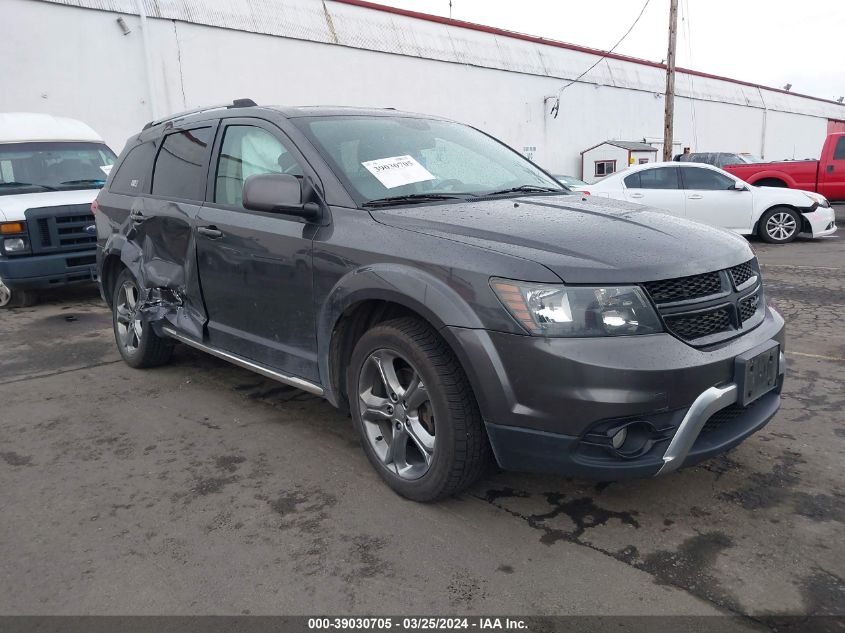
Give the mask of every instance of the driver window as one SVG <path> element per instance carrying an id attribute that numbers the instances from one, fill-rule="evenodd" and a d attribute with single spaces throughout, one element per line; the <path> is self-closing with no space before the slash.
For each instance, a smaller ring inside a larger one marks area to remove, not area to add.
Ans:
<path id="1" fill-rule="evenodd" d="M 267 173 L 282 173 L 301 177 L 303 172 L 298 162 L 277 138 L 266 130 L 251 126 L 234 125 L 226 127 L 218 161 L 214 197 L 214 202 L 242 208 L 243 188 L 244 181 L 251 175 Z"/>
<path id="2" fill-rule="evenodd" d="M 684 188 L 688 190 L 711 190 L 715 191 L 731 189 L 735 182 L 732 178 L 713 170 L 696 167 L 689 167 L 683 169 Z"/>

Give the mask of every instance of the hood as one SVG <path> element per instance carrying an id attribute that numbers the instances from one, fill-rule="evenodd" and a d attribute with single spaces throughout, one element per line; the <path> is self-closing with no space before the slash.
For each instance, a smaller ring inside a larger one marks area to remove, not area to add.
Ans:
<path id="1" fill-rule="evenodd" d="M 610 199 L 586 198 L 577 195 L 539 196 L 371 210 L 372 218 L 383 224 L 436 236 L 534 261 L 552 270 L 566 283 L 636 283 L 698 274 L 737 265 L 752 258 L 753 254 L 746 240 L 728 231 L 677 218 L 647 207 Z"/>
<path id="2" fill-rule="evenodd" d="M 21 194 L 4 195 L 0 196 L 0 221 L 16 221 L 25 219 L 24 213 L 27 209 L 45 207 L 84 204 L 90 204 L 98 195 L 100 189 L 82 189 L 84 190 L 52 191 Z"/>

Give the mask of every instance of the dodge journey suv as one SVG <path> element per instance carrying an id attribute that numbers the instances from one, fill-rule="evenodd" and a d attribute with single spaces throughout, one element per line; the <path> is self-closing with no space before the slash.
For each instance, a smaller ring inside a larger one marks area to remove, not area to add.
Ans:
<path id="1" fill-rule="evenodd" d="M 369 461 L 390 487 L 409 498 L 428 502 L 467 488 L 493 458 L 501 468 L 606 480 L 663 475 L 731 448 L 765 425 L 778 409 L 783 378 L 784 322 L 766 303 L 759 267 L 744 238 L 635 205 L 573 193 L 520 154 L 476 129 L 440 118 L 387 110 L 336 108 L 271 108 L 242 100 L 149 123 L 124 149 L 95 203 L 99 277 L 104 298 L 111 305 L 118 349 L 129 366 L 140 368 L 166 363 L 177 341 L 324 398 L 351 415 Z"/>

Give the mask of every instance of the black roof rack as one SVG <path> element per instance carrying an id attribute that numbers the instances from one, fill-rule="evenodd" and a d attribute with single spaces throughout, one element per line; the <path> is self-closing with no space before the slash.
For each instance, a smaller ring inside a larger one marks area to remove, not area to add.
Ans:
<path id="1" fill-rule="evenodd" d="M 219 109 L 224 109 L 248 107 L 253 107 L 258 105 L 254 100 L 247 98 L 233 100 L 231 104 L 222 104 L 209 106 L 205 106 L 173 114 L 165 117 L 148 122 L 143 128 L 145 130 L 155 125 L 185 117 L 186 116 Z"/>

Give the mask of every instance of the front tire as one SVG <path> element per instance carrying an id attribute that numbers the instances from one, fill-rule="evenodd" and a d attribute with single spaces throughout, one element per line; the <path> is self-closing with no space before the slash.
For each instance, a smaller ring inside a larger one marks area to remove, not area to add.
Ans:
<path id="1" fill-rule="evenodd" d="M 767 242 L 777 244 L 785 244 L 794 240 L 800 231 L 801 225 L 801 219 L 798 213 L 794 209 L 787 207 L 774 207 L 764 213 L 760 220 L 758 232 L 761 238 Z"/>
<path id="2" fill-rule="evenodd" d="M 118 276 L 115 286 L 112 304 L 113 308 L 113 328 L 118 349 L 125 362 L 133 368 L 147 368 L 166 364 L 170 360 L 174 343 L 171 339 L 159 337 L 153 330 L 150 324 L 143 320 L 140 312 L 141 304 L 141 296 L 140 289 L 134 277 L 127 269 Z"/>
<path id="3" fill-rule="evenodd" d="M 3 280 L 0 278 L 0 309 L 28 307 L 37 304 L 37 294 L 31 290 L 13 290 L 4 284 Z"/>
<path id="4" fill-rule="evenodd" d="M 464 371 L 443 339 L 425 323 L 415 318 L 401 318 L 382 323 L 365 333 L 355 346 L 347 373 L 347 388 L 352 416 L 368 458 L 379 474 L 392 489 L 408 499 L 424 502 L 437 501 L 462 491 L 478 479 L 489 461 L 490 450 L 478 407 Z"/>

